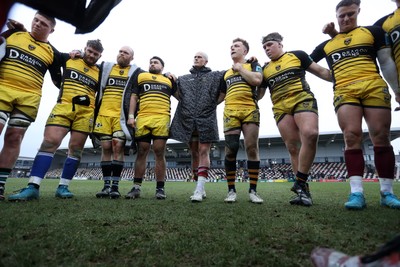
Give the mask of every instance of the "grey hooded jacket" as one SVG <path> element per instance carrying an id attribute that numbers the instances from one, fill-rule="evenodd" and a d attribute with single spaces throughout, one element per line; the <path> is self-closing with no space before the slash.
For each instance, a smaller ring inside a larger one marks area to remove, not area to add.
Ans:
<path id="1" fill-rule="evenodd" d="M 179 98 L 179 102 L 170 128 L 170 138 L 177 140 L 184 143 L 188 143 L 194 131 L 198 132 L 200 142 L 205 143 L 210 143 L 219 140 L 218 128 L 216 111 L 218 98 L 220 93 L 219 86 L 224 72 L 218 71 L 213 71 L 209 68 L 204 66 L 200 69 L 192 68 L 189 74 L 180 76 L 177 81 Z"/>

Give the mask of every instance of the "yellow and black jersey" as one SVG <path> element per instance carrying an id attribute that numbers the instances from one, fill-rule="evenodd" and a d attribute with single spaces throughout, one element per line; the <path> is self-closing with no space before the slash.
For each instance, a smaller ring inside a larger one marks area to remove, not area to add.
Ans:
<path id="1" fill-rule="evenodd" d="M 61 77 L 60 53 L 48 42 L 43 42 L 35 40 L 28 32 L 23 32 L 19 31 L 11 34 L 6 39 L 6 53 L 0 64 L 0 84 L 13 90 L 17 90 L 26 92 L 30 92 L 37 95 L 41 95 L 43 80 L 46 72 L 48 69 L 54 82 L 55 80 L 59 84 Z"/>
<path id="2" fill-rule="evenodd" d="M 79 96 L 88 96 L 90 101 L 89 107 L 95 108 L 95 97 L 99 87 L 99 73 L 100 71 L 97 65 L 90 66 L 85 63 L 83 59 L 68 59 L 65 63 L 63 77 L 63 81 L 58 99 L 58 103 L 72 103 L 74 97 Z"/>
<path id="3" fill-rule="evenodd" d="M 366 27 L 358 27 L 347 33 L 340 33 L 330 40 L 324 42 L 317 47 L 310 55 L 313 60 L 317 62 L 325 57 L 330 69 L 331 69 L 335 88 L 345 86 L 351 83 L 358 81 L 376 79 L 382 79 L 379 73 L 379 69 L 376 60 L 378 50 L 388 46 L 387 40 L 385 37 L 385 33 L 382 28 L 375 26 L 368 26 Z"/>
<path id="4" fill-rule="evenodd" d="M 115 64 L 112 69 L 108 78 L 102 99 L 102 101 L 99 112 L 99 115 L 114 117 L 118 117 L 120 116 L 122 97 L 124 89 L 127 83 L 130 66 L 124 67 L 126 68 L 122 68 L 117 64 Z"/>
<path id="5" fill-rule="evenodd" d="M 249 108 L 253 107 L 257 108 L 256 92 L 256 87 L 249 84 L 247 82 L 239 73 L 235 71 L 231 68 L 232 69 L 227 70 L 223 76 L 223 82 L 221 82 L 221 91 L 226 94 L 225 99 L 225 107 L 233 109 L 245 106 Z M 250 71 L 262 73 L 262 68 L 258 62 L 251 63 L 244 63 L 243 66 L 246 69 Z"/>
<path id="6" fill-rule="evenodd" d="M 284 53 L 279 59 L 267 63 L 263 68 L 263 81 L 261 87 L 265 88 L 269 88 L 273 105 L 274 104 L 283 99 L 291 95 L 294 95 L 300 92 L 306 91 L 312 94 L 308 83 L 305 78 L 306 70 L 313 62 L 309 56 L 303 51 L 293 51 Z"/>
<path id="7" fill-rule="evenodd" d="M 396 11 L 389 15 L 385 16 L 379 20 L 373 25 L 378 26 L 383 28 L 383 29 L 386 33 L 392 48 L 392 51 L 396 65 L 399 74 L 400 76 L 400 9 L 397 9 Z"/>
<path id="8" fill-rule="evenodd" d="M 132 86 L 132 93 L 138 96 L 139 101 L 138 116 L 148 114 L 170 115 L 170 110 L 171 106 L 170 99 L 171 95 L 175 94 L 177 87 L 175 82 L 162 74 L 153 74 L 148 72 L 140 71 L 136 75 L 132 77 L 133 81 Z"/>

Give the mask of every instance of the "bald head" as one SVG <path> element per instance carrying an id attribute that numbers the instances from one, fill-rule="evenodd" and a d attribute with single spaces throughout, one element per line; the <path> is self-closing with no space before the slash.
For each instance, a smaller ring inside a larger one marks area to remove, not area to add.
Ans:
<path id="1" fill-rule="evenodd" d="M 132 48 L 128 46 L 124 46 L 120 48 L 120 49 L 117 56 L 117 63 L 122 67 L 127 67 L 134 58 L 134 52 Z"/>

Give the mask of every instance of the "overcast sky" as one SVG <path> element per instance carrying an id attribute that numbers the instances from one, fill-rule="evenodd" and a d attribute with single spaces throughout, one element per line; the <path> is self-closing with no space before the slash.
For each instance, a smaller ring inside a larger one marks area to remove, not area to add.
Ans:
<path id="1" fill-rule="evenodd" d="M 129 45 L 134 49 L 135 55 L 134 63 L 147 70 L 149 59 L 156 54 L 165 61 L 165 70 L 178 75 L 187 74 L 193 62 L 193 56 L 198 51 L 205 51 L 209 57 L 208 66 L 215 70 L 224 70 L 231 67 L 230 46 L 234 38 L 239 37 L 246 39 L 250 45 L 249 56 L 256 56 L 261 64 L 268 61 L 261 44 L 261 38 L 271 32 L 278 31 L 284 38 L 283 43 L 285 51 L 302 50 L 310 54 L 317 45 L 328 38 L 320 31 L 325 23 L 333 20 L 336 24 L 335 11 L 337 0 L 310 0 L 300 1 L 296 0 L 276 1 L 255 0 L 251 1 L 225 0 L 214 0 L 192 1 L 172 0 L 168 1 L 160 0 L 145 1 L 125 0 L 115 7 L 105 21 L 94 32 L 83 35 L 76 35 L 74 26 L 58 20 L 55 31 L 48 39 L 60 51 L 67 52 L 73 49 L 83 49 L 88 39 L 100 39 L 105 49 L 99 61 L 115 61 L 120 46 Z M 34 157 L 42 141 L 45 122 L 56 101 L 58 89 L 53 86 L 47 73 L 43 91 L 43 95 L 37 120 L 29 128 L 22 144 L 20 156 Z M 320 132 L 340 131 L 332 104 L 332 84 L 321 80 L 309 73 L 306 77 L 318 101 L 319 111 Z M 381 17 L 394 11 L 397 5 L 389 0 L 362 0 L 358 24 L 366 26 L 372 24 Z M 280 136 L 272 115 L 269 93 L 259 103 L 261 114 L 260 136 Z M 16 4 L 8 16 L 25 24 L 29 30 L 35 11 L 20 4 Z M 392 128 L 400 127 L 400 113 L 393 112 Z M 223 102 L 218 108 L 219 131 L 222 138 L 222 118 Z M 400 140 L 393 142 L 396 154 L 400 152 Z M 173 98 L 171 115 L 174 114 L 177 101 Z M 60 147 L 67 147 L 68 136 Z M 0 147 L 3 147 L 3 134 L 0 139 Z M 325 61 L 320 61 L 320 65 L 327 66 Z M 393 97 L 393 108 L 396 104 Z M 92 145 L 87 141 L 87 146 Z M 364 123 L 363 128 L 367 128 Z"/>

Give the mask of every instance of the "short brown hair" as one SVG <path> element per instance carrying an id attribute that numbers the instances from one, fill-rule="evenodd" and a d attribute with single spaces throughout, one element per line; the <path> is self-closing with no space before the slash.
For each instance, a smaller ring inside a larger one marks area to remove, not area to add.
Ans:
<path id="1" fill-rule="evenodd" d="M 47 14 L 42 11 L 38 10 L 40 11 L 38 11 L 35 13 L 44 17 L 50 21 L 52 25 L 53 29 L 56 25 L 56 21 L 54 17 L 52 16 L 47 15 Z"/>
<path id="2" fill-rule="evenodd" d="M 359 0 L 343 0 L 339 2 L 336 7 L 336 12 L 340 7 L 349 6 L 350 6 L 354 4 L 358 6 L 360 6 L 361 1 Z"/>
<path id="3" fill-rule="evenodd" d="M 102 45 L 100 40 L 98 39 L 96 40 L 89 40 L 87 41 L 87 45 L 85 46 L 90 47 L 92 47 L 93 48 L 101 53 L 102 53 L 104 49 Z"/>
<path id="4" fill-rule="evenodd" d="M 247 41 L 241 38 L 236 38 L 231 42 L 235 43 L 233 42 L 242 42 L 242 44 L 246 47 L 247 51 L 248 54 L 249 50 L 249 45 Z"/>

